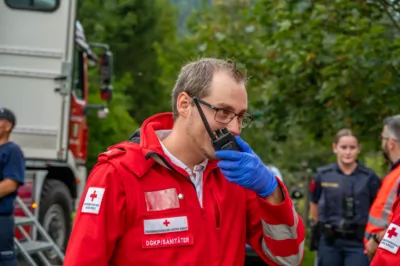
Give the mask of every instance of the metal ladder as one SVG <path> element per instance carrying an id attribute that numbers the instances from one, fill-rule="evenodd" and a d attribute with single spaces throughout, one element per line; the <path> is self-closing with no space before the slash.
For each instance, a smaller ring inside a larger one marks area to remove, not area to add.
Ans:
<path id="1" fill-rule="evenodd" d="M 25 239 L 23 242 L 18 240 L 17 238 L 14 238 L 14 242 L 17 249 L 28 263 L 31 266 L 38 266 L 37 262 L 31 256 L 36 254 L 39 258 L 43 266 L 52 266 L 52 265 L 43 253 L 43 251 L 54 250 L 60 260 L 62 265 L 64 261 L 64 254 L 52 239 L 25 204 L 19 197 L 16 197 L 16 201 L 23 211 L 26 217 L 15 216 L 15 224 L 18 229 L 24 237 Z M 37 230 L 38 234 L 42 236 L 45 240 L 33 240 L 31 236 L 27 233 L 23 227 L 25 225 L 30 225 Z"/>

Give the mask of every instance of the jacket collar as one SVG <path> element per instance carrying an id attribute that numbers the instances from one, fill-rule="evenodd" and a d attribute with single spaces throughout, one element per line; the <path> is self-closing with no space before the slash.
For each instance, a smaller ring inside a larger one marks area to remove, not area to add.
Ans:
<path id="1" fill-rule="evenodd" d="M 175 166 L 164 152 L 161 144 L 156 132 L 161 131 L 172 130 L 174 122 L 173 119 L 173 115 L 170 111 L 165 113 L 160 113 L 150 117 L 144 121 L 140 129 L 137 130 L 133 133 L 128 142 L 123 143 L 124 149 L 135 146 L 140 145 L 140 149 L 144 159 L 132 164 L 127 155 L 129 163 L 122 163 L 139 177 L 143 176 L 154 164 L 155 162 L 171 170 L 173 170 L 187 177 L 187 173 L 179 167 Z M 204 175 L 208 172 L 217 167 L 217 160 L 210 160 L 207 165 Z"/>

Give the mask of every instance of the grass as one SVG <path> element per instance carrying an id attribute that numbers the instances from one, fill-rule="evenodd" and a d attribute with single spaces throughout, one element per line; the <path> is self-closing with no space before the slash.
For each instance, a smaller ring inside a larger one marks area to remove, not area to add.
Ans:
<path id="1" fill-rule="evenodd" d="M 312 266 L 314 265 L 314 261 L 315 259 L 316 253 L 308 250 L 309 249 L 306 249 L 305 254 L 302 265 L 305 266 Z"/>

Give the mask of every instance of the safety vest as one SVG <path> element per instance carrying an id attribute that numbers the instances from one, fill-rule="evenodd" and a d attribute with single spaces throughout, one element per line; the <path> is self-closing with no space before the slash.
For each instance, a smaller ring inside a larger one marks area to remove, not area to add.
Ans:
<path id="1" fill-rule="evenodd" d="M 393 203 L 397 197 L 398 188 L 400 183 L 400 165 L 394 169 L 383 179 L 381 187 L 370 209 L 368 222 L 366 227 L 365 234 L 364 242 L 366 243 L 368 236 L 375 234 L 383 230 L 385 230 L 390 223 L 392 217 L 392 213 L 391 209 Z"/>

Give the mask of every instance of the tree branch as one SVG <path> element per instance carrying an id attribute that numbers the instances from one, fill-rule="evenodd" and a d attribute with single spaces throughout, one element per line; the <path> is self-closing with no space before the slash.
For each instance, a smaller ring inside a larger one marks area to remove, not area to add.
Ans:
<path id="1" fill-rule="evenodd" d="M 387 14 L 389 18 L 392 22 L 393 24 L 400 33 L 400 26 L 394 18 L 390 11 L 389 12 L 388 3 L 384 0 L 380 0 L 380 3 L 383 5 L 385 13 Z"/>

